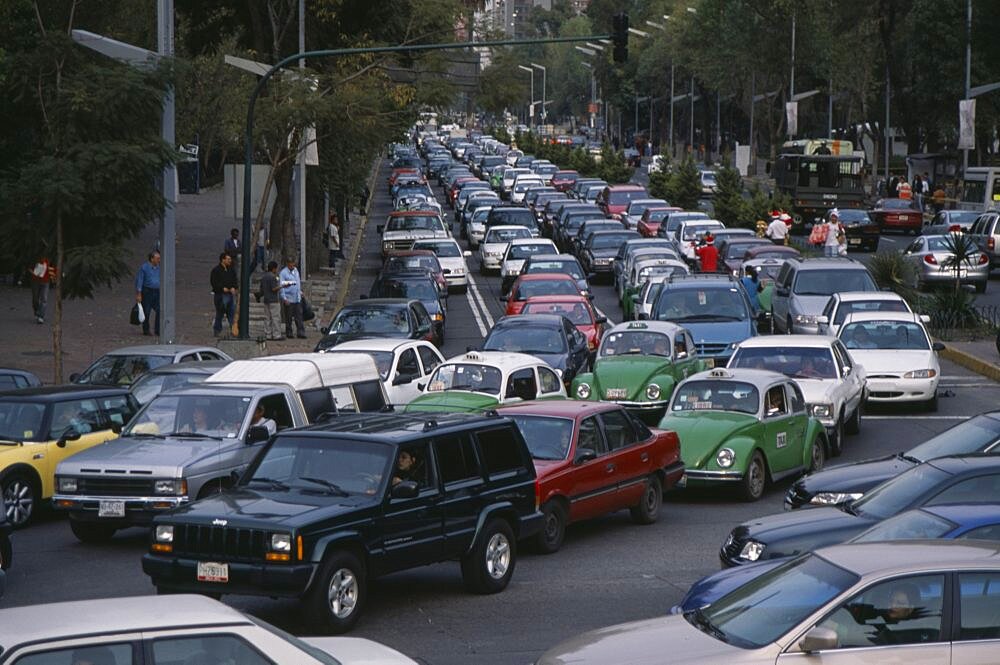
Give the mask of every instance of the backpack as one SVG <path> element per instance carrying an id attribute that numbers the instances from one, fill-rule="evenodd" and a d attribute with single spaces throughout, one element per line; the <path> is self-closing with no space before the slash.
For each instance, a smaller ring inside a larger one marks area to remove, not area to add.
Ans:
<path id="1" fill-rule="evenodd" d="M 828 224 L 824 223 L 819 223 L 813 225 L 809 238 L 809 243 L 816 245 L 820 245 L 825 243 L 829 232 Z"/>

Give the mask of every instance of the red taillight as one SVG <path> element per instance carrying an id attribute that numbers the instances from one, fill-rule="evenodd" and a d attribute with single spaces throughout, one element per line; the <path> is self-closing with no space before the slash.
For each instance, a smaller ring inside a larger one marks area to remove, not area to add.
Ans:
<path id="1" fill-rule="evenodd" d="M 989 258 L 986 254 L 982 254 L 979 256 L 978 263 L 979 265 L 983 265 L 988 263 L 989 262 Z"/>
<path id="2" fill-rule="evenodd" d="M 932 254 L 927 254 L 929 255 L 925 255 L 923 259 L 925 263 L 929 264 L 930 265 L 937 265 L 938 263 L 936 259 Z"/>
<path id="3" fill-rule="evenodd" d="M 987 242 L 987 246 L 988 250 L 993 251 L 995 248 L 995 238 L 991 236 L 991 237 L 988 238 Z"/>
<path id="4" fill-rule="evenodd" d="M 961 226 L 957 224 L 953 224 L 948 228 L 949 233 L 954 233 L 963 231 Z"/>

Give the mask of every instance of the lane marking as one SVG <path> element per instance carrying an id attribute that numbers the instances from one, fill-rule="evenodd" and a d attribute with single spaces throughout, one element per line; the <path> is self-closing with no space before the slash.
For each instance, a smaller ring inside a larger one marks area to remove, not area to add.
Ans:
<path id="1" fill-rule="evenodd" d="M 471 289 L 467 289 L 465 294 L 470 308 L 480 331 L 481 335 L 485 338 L 488 332 L 474 301 Z M 470 279 L 470 287 L 471 285 L 471 277 Z"/>
<path id="2" fill-rule="evenodd" d="M 476 301 L 481 308 L 483 316 L 490 329 L 495 325 L 495 321 L 488 308 L 479 290 L 478 285 L 473 276 L 469 273 L 469 287 Z M 484 338 L 486 334 L 484 331 Z"/>
<path id="3" fill-rule="evenodd" d="M 946 388 L 963 387 L 988 388 L 996 388 L 1000 387 L 999 383 L 985 383 L 939 383 L 939 387 L 948 387 Z"/>
<path id="4" fill-rule="evenodd" d="M 972 415 L 960 416 L 919 416 L 913 415 L 885 416 L 862 415 L 862 420 L 896 420 L 905 419 L 909 420 L 913 419 L 930 420 L 967 420 L 973 417 Z"/>

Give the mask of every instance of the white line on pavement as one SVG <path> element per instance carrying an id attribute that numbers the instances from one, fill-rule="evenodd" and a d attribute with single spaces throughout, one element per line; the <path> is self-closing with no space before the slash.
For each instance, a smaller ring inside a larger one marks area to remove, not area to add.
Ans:
<path id="1" fill-rule="evenodd" d="M 980 383 L 939 383 L 939 387 L 951 388 L 960 387 L 991 388 L 996 388 L 1000 387 L 1000 384 L 992 382 L 984 382 Z"/>
<path id="2" fill-rule="evenodd" d="M 488 332 L 484 324 L 473 298 L 471 289 L 467 289 L 466 294 L 469 306 L 472 312 L 480 331 L 481 335 L 485 338 Z M 471 278 L 470 280 L 470 288 L 471 286 Z"/>
<path id="3" fill-rule="evenodd" d="M 494 326 L 495 322 L 478 288 L 478 286 L 473 276 L 470 273 L 469 278 L 469 287 L 476 301 L 481 308 L 483 316 L 490 329 Z M 483 333 L 485 337 L 488 331 Z"/>
<path id="4" fill-rule="evenodd" d="M 898 420 L 905 419 L 909 420 L 914 419 L 939 420 L 967 420 L 973 416 L 922 416 L 910 415 L 888 416 L 884 416 L 862 415 L 863 420 Z"/>

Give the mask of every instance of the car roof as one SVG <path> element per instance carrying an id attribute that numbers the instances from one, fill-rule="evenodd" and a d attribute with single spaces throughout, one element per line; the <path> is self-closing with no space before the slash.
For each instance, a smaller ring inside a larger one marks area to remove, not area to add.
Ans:
<path id="1" fill-rule="evenodd" d="M 641 330 L 649 332 L 663 333 L 672 336 L 684 329 L 675 323 L 664 321 L 659 321 L 647 320 L 645 321 L 632 321 L 622 322 L 609 329 L 606 334 L 632 330 Z"/>
<path id="2" fill-rule="evenodd" d="M 142 376 L 151 375 L 197 374 L 203 374 L 208 375 L 213 374 L 221 368 L 225 366 L 232 361 L 224 360 L 210 360 L 212 361 L 185 362 L 159 366 L 146 371 Z"/>
<path id="3" fill-rule="evenodd" d="M 29 398 L 33 401 L 59 401 L 64 398 L 81 396 L 82 397 L 91 396 L 95 397 L 124 395 L 128 393 L 128 386 L 102 386 L 82 384 L 64 384 L 52 386 L 35 386 L 5 391 L 0 391 L 0 398 L 24 399 Z"/>
<path id="4" fill-rule="evenodd" d="M 510 241 L 510 245 L 531 245 L 535 244 L 542 245 L 554 246 L 554 243 L 550 239 L 531 237 L 529 238 L 515 238 Z"/>
<path id="5" fill-rule="evenodd" d="M 739 343 L 740 348 L 762 348 L 787 347 L 829 348 L 837 338 L 832 336 L 804 334 L 794 334 L 792 335 L 766 335 L 747 338 Z"/>
<path id="6" fill-rule="evenodd" d="M 0 610 L 0 624 L 8 636 L 0 648 L 5 654 L 17 646 L 30 643 L 70 639 L 77 636 L 90 636 L 106 634 L 123 634 L 165 629 L 228 625 L 254 625 L 245 615 L 226 605 L 203 596 L 195 595 L 169 595 L 165 596 L 138 596 L 34 605 Z"/>
<path id="7" fill-rule="evenodd" d="M 426 217 L 439 217 L 438 213 L 428 210 L 400 210 L 398 211 L 393 211 L 389 213 L 389 217 L 425 216 Z"/>
<path id="8" fill-rule="evenodd" d="M 445 364 L 457 363 L 468 364 L 478 364 L 503 367 L 512 366 L 522 367 L 527 366 L 546 365 L 543 361 L 536 357 L 528 354 L 504 351 L 469 351 L 463 354 L 446 359 Z"/>
<path id="9" fill-rule="evenodd" d="M 401 249 L 399 250 L 392 250 L 387 257 L 387 259 L 394 257 L 427 256 L 436 256 L 433 251 L 426 249 Z M 447 240 L 446 238 L 441 240 Z"/>
<path id="10" fill-rule="evenodd" d="M 822 270 L 834 268 L 841 268 L 863 270 L 867 271 L 867 268 L 861 263 L 853 258 L 843 257 L 808 257 L 797 256 L 786 259 L 787 261 L 798 264 L 798 270 Z"/>
<path id="11" fill-rule="evenodd" d="M 570 262 L 579 263 L 577 258 L 575 256 L 568 254 L 533 254 L 526 260 L 534 262 L 549 261 Z"/>
<path id="12" fill-rule="evenodd" d="M 634 185 L 630 184 L 628 185 L 610 185 L 608 188 L 610 192 L 631 191 L 645 191 L 645 187 L 638 185 Z"/>
<path id="13" fill-rule="evenodd" d="M 831 297 L 838 297 L 841 302 L 872 301 L 872 300 L 883 301 L 906 302 L 899 294 L 892 292 L 880 291 L 876 292 L 864 291 L 851 291 L 849 292 L 840 292 L 836 293 Z"/>
<path id="14" fill-rule="evenodd" d="M 372 298 L 355 301 L 344 305 L 341 311 L 345 309 L 366 309 L 374 306 L 387 307 L 403 307 L 418 301 L 412 299 L 400 298 Z"/>
<path id="15" fill-rule="evenodd" d="M 580 303 L 589 305 L 590 301 L 586 296 L 580 295 L 541 295 L 537 296 L 532 296 L 525 300 L 525 305 L 533 303 Z"/>
<path id="16" fill-rule="evenodd" d="M 129 355 L 147 355 L 170 356 L 204 350 L 218 353 L 219 349 L 210 346 L 192 345 L 158 344 L 151 344 L 149 345 L 139 345 L 123 347 L 109 351 L 102 355 L 106 356 Z"/>
<path id="17" fill-rule="evenodd" d="M 798 256 L 802 253 L 797 248 L 789 246 L 777 245 L 772 245 L 770 248 L 765 245 L 761 245 L 748 248 L 747 252 L 753 255 L 760 253 L 764 253 L 772 251 L 776 251 L 780 253 L 785 253 L 791 256 Z"/>
<path id="18" fill-rule="evenodd" d="M 883 311 L 876 312 L 856 312 L 848 313 L 845 318 L 842 325 L 845 326 L 849 323 L 872 321 L 893 321 L 913 323 L 923 325 L 919 315 L 909 312 Z"/>
<path id="19" fill-rule="evenodd" d="M 1000 566 L 1000 551 L 995 544 L 972 540 L 908 540 L 900 541 L 843 544 L 818 549 L 815 553 L 835 565 L 861 575 L 878 576 L 889 573 L 956 567 L 973 568 L 980 566 L 995 567 Z"/>
<path id="20" fill-rule="evenodd" d="M 773 371 L 743 368 L 715 368 L 692 375 L 685 381 L 702 380 L 719 380 L 749 383 L 759 388 L 765 388 L 779 381 L 791 381 L 784 375 Z"/>
<path id="21" fill-rule="evenodd" d="M 598 413 L 622 409 L 616 403 L 566 399 L 547 399 L 520 402 L 498 408 L 497 412 L 501 415 L 535 415 L 564 417 L 578 419 Z"/>
<path id="22" fill-rule="evenodd" d="M 518 275 L 517 282 L 528 281 L 543 281 L 547 280 L 570 281 L 575 282 L 575 280 L 566 273 L 560 273 L 531 273 Z"/>

